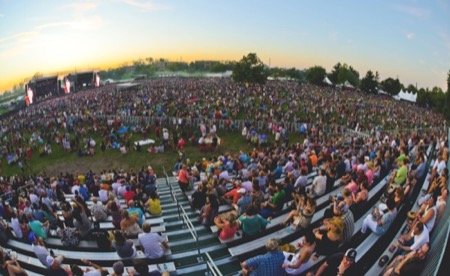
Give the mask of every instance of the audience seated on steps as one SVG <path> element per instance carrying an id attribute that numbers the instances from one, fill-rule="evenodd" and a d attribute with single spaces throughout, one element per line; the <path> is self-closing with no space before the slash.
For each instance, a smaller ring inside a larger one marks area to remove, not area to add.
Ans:
<path id="1" fill-rule="evenodd" d="M 100 229 L 100 222 L 94 222 L 94 227 L 91 232 L 90 236 L 91 240 L 95 240 L 97 244 L 98 248 L 106 251 L 110 249 L 111 249 L 111 243 L 110 234 L 111 233 L 104 229 Z"/>
<path id="2" fill-rule="evenodd" d="M 205 205 L 206 201 L 206 190 L 207 180 L 205 179 L 197 186 L 197 190 L 192 194 L 190 202 L 191 207 L 197 210 L 199 210 Z"/>
<path id="3" fill-rule="evenodd" d="M 396 205 L 394 199 L 388 198 L 386 202 L 387 210 L 381 210 L 377 207 L 375 207 L 372 213 L 368 215 L 364 221 L 362 226 L 361 233 L 365 234 L 368 228 L 375 234 L 380 236 L 386 233 L 397 214 Z"/>
<path id="4" fill-rule="evenodd" d="M 49 252 L 46 247 L 42 238 L 36 238 L 33 240 L 31 240 L 32 244 L 32 249 L 36 256 L 41 262 L 44 266 L 48 267 L 51 265 L 47 263 L 47 258 L 52 255 L 50 250 Z M 62 263 L 63 259 L 64 261 L 64 256 L 57 256 L 59 257 L 52 256 L 58 263 Z"/>
<path id="5" fill-rule="evenodd" d="M 63 221 L 59 220 L 57 222 L 58 228 L 56 232 L 58 237 L 61 239 L 61 244 L 66 247 L 71 248 L 73 248 L 79 245 L 80 241 L 80 236 L 79 231 L 75 228 L 67 227 L 65 226 Z"/>
<path id="6" fill-rule="evenodd" d="M 252 203 L 251 191 L 248 191 L 244 186 L 237 191 L 241 196 L 237 202 L 236 204 L 232 204 L 232 207 L 236 210 L 237 210 L 239 215 L 242 215 L 245 211 Z"/>
<path id="7" fill-rule="evenodd" d="M 131 239 L 127 239 L 123 233 L 119 230 L 115 230 L 114 233 L 114 239 L 113 246 L 120 258 L 133 258 L 135 257 L 137 253 L 136 248 L 134 245 L 134 243 Z"/>
<path id="8" fill-rule="evenodd" d="M 92 224 L 88 217 L 86 207 L 74 199 L 72 199 L 72 201 L 75 205 L 72 214 L 74 218 L 74 225 L 79 232 L 81 237 L 83 238 L 87 237 L 89 233 L 92 228 Z"/>
<path id="9" fill-rule="evenodd" d="M 123 210 L 122 212 L 122 216 L 123 218 L 120 224 L 120 229 L 129 237 L 136 237 L 139 233 L 141 229 L 138 223 L 140 221 L 140 217 L 135 216 L 129 214 L 128 210 Z"/>
<path id="10" fill-rule="evenodd" d="M 325 174 L 325 170 L 321 169 L 320 168 L 318 176 L 316 176 L 313 182 L 312 186 L 307 189 L 308 193 L 315 197 L 319 197 L 326 193 L 326 186 L 327 178 Z"/>
<path id="11" fill-rule="evenodd" d="M 238 220 L 239 222 L 240 227 L 243 231 L 243 236 L 253 236 L 259 233 L 265 229 L 267 224 L 269 221 L 264 218 L 257 213 L 257 208 L 252 205 L 246 210 L 245 214 L 241 215 Z"/>
<path id="12" fill-rule="evenodd" d="M 355 264 L 357 253 L 356 249 L 351 248 L 344 252 L 336 253 L 329 257 L 319 268 L 316 272 L 310 272 L 305 275 L 310 276 L 319 276 L 332 275 L 347 276 L 358 275 L 355 273 L 356 267 L 356 262 Z"/>
<path id="13" fill-rule="evenodd" d="M 155 190 L 151 192 L 149 198 L 145 204 L 145 206 L 150 214 L 153 215 L 160 215 L 162 211 L 160 201 L 159 196 L 156 191 L 157 190 Z"/>
<path id="14" fill-rule="evenodd" d="M 16 256 L 15 252 L 11 252 L 9 253 L 5 251 L 0 246 L 0 274 L 3 275 L 28 275 L 25 270 L 21 267 L 19 262 L 16 260 Z"/>
<path id="15" fill-rule="evenodd" d="M 158 259 L 163 257 L 165 251 L 169 249 L 169 245 L 159 234 L 155 233 L 151 233 L 151 225 L 145 221 L 142 228 L 143 232 L 138 235 L 138 239 L 143 251 L 147 257 L 147 258 L 152 259 Z"/>
<path id="16" fill-rule="evenodd" d="M 95 219 L 95 220 L 100 222 L 105 220 L 106 219 L 108 215 L 107 213 L 108 213 L 107 209 L 105 205 L 101 203 L 99 203 L 97 197 L 93 197 L 92 199 L 93 205 L 90 207 L 91 211 L 92 214 Z"/>
<path id="17" fill-rule="evenodd" d="M 425 265 L 425 260 L 430 249 L 429 243 L 424 243 L 419 249 L 412 251 L 405 255 L 400 255 L 395 258 L 384 270 L 382 276 L 405 276 L 418 275 L 423 269 Z"/>
<path id="18" fill-rule="evenodd" d="M 73 275 L 74 276 L 88 276 L 86 275 L 93 276 L 102 276 L 110 274 L 107 270 L 100 266 L 87 260 L 88 259 L 82 259 L 81 262 L 82 262 L 86 265 L 91 266 L 89 267 L 84 269 L 77 265 L 72 265 L 71 267 L 71 271 Z"/>
<path id="19" fill-rule="evenodd" d="M 214 222 L 218 229 L 219 235 L 220 240 L 225 240 L 233 238 L 237 231 L 239 227 L 239 225 L 237 219 L 237 211 L 231 211 L 224 214 L 216 216 L 214 220 Z"/>
<path id="20" fill-rule="evenodd" d="M 211 225 L 214 223 L 214 219 L 218 212 L 219 206 L 219 201 L 215 195 L 208 195 L 206 199 L 206 203 L 205 204 L 202 208 L 200 212 L 200 220 L 203 225 Z"/>
<path id="21" fill-rule="evenodd" d="M 244 276 L 251 275 L 286 275 L 284 268 L 282 266 L 285 258 L 283 252 L 278 249 L 278 240 L 274 239 L 270 239 L 266 244 L 267 253 L 263 255 L 259 255 L 255 257 L 249 259 L 245 261 L 241 264 L 242 268 L 242 273 Z"/>
<path id="22" fill-rule="evenodd" d="M 438 196 L 436 206 L 437 214 L 435 223 L 434 227 L 437 225 L 442 217 L 443 212 L 444 213 L 446 207 L 447 197 L 448 199 L 449 189 L 446 187 L 445 187 L 441 189 L 441 194 Z"/>
<path id="23" fill-rule="evenodd" d="M 396 245 L 400 249 L 403 254 L 405 254 L 412 251 L 418 250 L 424 244 L 429 242 L 429 232 L 422 222 L 417 222 L 419 223 L 416 223 L 411 233 L 406 235 L 402 235 Z"/>
<path id="24" fill-rule="evenodd" d="M 354 214 L 355 217 L 359 217 L 366 208 L 369 195 L 366 182 L 361 182 L 359 186 L 359 191 L 356 193 L 352 193 L 353 203 L 354 204 L 350 207 L 350 211 Z"/>
<path id="25" fill-rule="evenodd" d="M 447 186 L 447 182 L 449 174 L 449 172 L 448 168 L 444 168 L 431 183 L 428 188 L 426 192 L 426 194 L 433 194 L 434 192 Z"/>
<path id="26" fill-rule="evenodd" d="M 334 253 L 337 249 L 342 240 L 342 235 L 344 228 L 344 221 L 339 217 L 333 217 L 325 222 L 324 225 L 314 229 L 313 230 L 316 240 L 316 253 L 319 255 L 328 255 Z"/>
<path id="27" fill-rule="evenodd" d="M 297 243 L 295 247 L 299 251 L 295 253 L 287 252 L 283 252 L 285 258 L 284 262 L 282 266 L 285 270 L 287 274 L 292 275 L 297 275 L 305 271 L 307 265 L 305 265 L 311 258 L 315 250 L 316 244 L 315 236 L 311 231 L 307 231 L 304 236 L 301 242 Z"/>
<path id="28" fill-rule="evenodd" d="M 130 216 L 134 216 L 140 219 L 137 222 L 139 226 L 142 226 L 145 220 L 145 216 L 142 210 L 138 205 L 137 207 L 134 200 L 129 200 L 127 206 L 128 204 L 128 212 Z"/>
<path id="29" fill-rule="evenodd" d="M 305 194 L 299 195 L 301 194 L 296 194 L 294 202 L 296 206 L 294 210 L 290 212 L 288 216 L 284 220 L 282 223 L 284 225 L 291 224 L 291 228 L 294 230 L 301 229 L 307 229 L 309 225 L 316 210 L 317 205 L 315 198 Z"/>
<path id="30" fill-rule="evenodd" d="M 261 204 L 261 207 L 260 214 L 263 218 L 267 218 L 272 216 L 275 212 L 278 212 L 282 210 L 283 206 L 285 203 L 286 194 L 284 189 L 283 188 L 282 184 L 276 184 L 276 190 L 273 196 L 269 196 L 269 200 Z"/>
<path id="31" fill-rule="evenodd" d="M 427 229 L 431 233 L 433 229 L 436 222 L 437 214 L 437 208 L 436 204 L 439 191 L 435 191 L 437 192 L 425 198 L 426 200 L 421 204 L 420 208 L 416 213 L 416 218 L 413 223 L 413 226 L 410 228 L 414 228 L 414 224 L 419 223 L 417 222 L 422 222 Z"/>

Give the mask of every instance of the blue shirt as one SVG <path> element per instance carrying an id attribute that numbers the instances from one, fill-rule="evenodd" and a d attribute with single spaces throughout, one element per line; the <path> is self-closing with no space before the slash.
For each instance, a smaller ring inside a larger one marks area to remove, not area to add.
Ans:
<path id="1" fill-rule="evenodd" d="M 376 234 L 378 235 L 382 235 L 387 232 L 388 229 L 390 225 L 391 225 L 395 218 L 397 213 L 397 211 L 395 208 L 393 212 L 391 212 L 389 211 L 383 215 L 381 219 L 382 223 L 382 225 L 381 226 L 377 226 L 376 231 L 377 229 Z"/>
<path id="2" fill-rule="evenodd" d="M 281 176 L 283 168 L 282 166 L 277 166 L 276 170 L 274 172 L 274 177 L 275 179 L 279 179 Z"/>
<path id="3" fill-rule="evenodd" d="M 129 215 L 133 215 L 141 219 L 140 220 L 138 223 L 141 227 L 145 220 L 145 217 L 141 209 L 137 207 L 132 207 L 134 208 L 128 208 L 128 211 Z"/>
<path id="4" fill-rule="evenodd" d="M 254 257 L 247 260 L 246 263 L 248 267 L 252 268 L 251 275 L 258 276 L 263 276 L 286 275 L 286 273 L 282 266 L 285 258 L 283 252 L 278 250 L 274 250 L 263 255 L 259 255 Z"/>

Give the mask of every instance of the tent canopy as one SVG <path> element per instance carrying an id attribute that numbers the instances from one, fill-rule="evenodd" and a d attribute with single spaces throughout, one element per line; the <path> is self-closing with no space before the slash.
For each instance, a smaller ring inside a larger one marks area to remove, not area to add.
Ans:
<path id="1" fill-rule="evenodd" d="M 328 85 L 333 85 L 333 83 L 329 80 L 327 76 L 325 76 L 323 80 L 323 84 L 324 83 Z"/>
<path id="2" fill-rule="evenodd" d="M 416 103 L 417 99 L 417 94 L 413 94 L 412 92 L 407 92 L 409 91 L 403 92 L 405 91 L 401 90 L 398 95 L 394 96 L 394 99 L 399 100 L 403 100 Z"/>
<path id="3" fill-rule="evenodd" d="M 116 85 L 116 90 L 118 91 L 125 90 L 133 88 L 137 88 L 141 86 L 140 85 L 139 83 L 133 83 L 128 82 L 124 83 L 121 83 Z"/>

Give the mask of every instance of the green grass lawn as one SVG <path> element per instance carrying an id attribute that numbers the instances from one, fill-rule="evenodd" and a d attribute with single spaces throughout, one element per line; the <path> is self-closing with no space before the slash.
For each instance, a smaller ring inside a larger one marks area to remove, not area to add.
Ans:
<path id="1" fill-rule="evenodd" d="M 179 157 L 178 152 L 170 148 L 163 153 L 156 153 L 152 154 L 147 151 L 148 147 L 142 147 L 141 153 L 131 149 L 127 155 L 122 156 L 118 150 L 108 150 L 101 153 L 100 146 L 100 137 L 93 135 L 91 136 L 97 141 L 96 149 L 96 154 L 92 156 L 79 157 L 75 151 L 68 153 L 63 150 L 62 146 L 52 142 L 52 154 L 48 156 L 39 156 L 38 152 L 33 152 L 32 158 L 29 166 L 25 166 L 25 171 L 22 173 L 17 164 L 8 165 L 5 158 L 3 156 L 0 168 L 0 175 L 7 176 L 19 174 L 40 174 L 45 172 L 49 175 L 55 175 L 61 172 L 78 173 L 85 173 L 89 170 L 98 173 L 104 170 L 109 170 L 113 169 L 118 170 L 123 169 L 127 171 L 133 170 L 138 171 L 141 167 L 151 165 L 158 175 L 162 175 L 164 167 L 169 175 L 172 170 L 174 165 Z M 217 156 L 222 153 L 239 153 L 240 150 L 247 152 L 253 150 L 253 145 L 247 143 L 240 133 L 240 131 L 219 131 L 218 135 L 225 142 L 217 152 L 210 151 L 206 152 L 200 152 L 198 146 L 188 145 L 185 149 L 185 156 L 193 162 L 200 160 L 204 157 L 209 158 L 213 156 Z M 289 138 L 291 143 L 302 142 L 303 138 L 298 135 L 290 134 Z M 132 143 L 143 138 L 141 135 L 133 134 L 130 139 Z M 273 136 L 269 135 L 269 137 L 273 140 Z M 155 139 L 151 134 L 150 138 Z"/>

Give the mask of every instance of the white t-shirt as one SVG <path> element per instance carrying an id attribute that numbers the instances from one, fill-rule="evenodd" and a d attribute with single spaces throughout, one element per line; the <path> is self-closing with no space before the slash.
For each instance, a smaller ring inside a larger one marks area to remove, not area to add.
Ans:
<path id="1" fill-rule="evenodd" d="M 326 176 L 320 176 L 320 175 L 316 177 L 313 182 L 314 191 L 316 195 L 320 196 L 324 194 L 326 190 Z"/>
<path id="2" fill-rule="evenodd" d="M 71 189 L 72 194 L 75 194 L 75 190 L 76 191 L 79 193 L 80 186 L 78 185 L 74 185 Z"/>
<path id="3" fill-rule="evenodd" d="M 164 254 L 164 250 L 161 244 L 164 240 L 161 236 L 155 233 L 142 233 L 138 235 L 138 239 L 147 257 L 151 259 L 156 259 L 161 258 Z"/>
<path id="4" fill-rule="evenodd" d="M 13 218 L 12 220 L 11 218 L 11 226 L 16 236 L 16 237 L 21 238 L 23 237 L 22 232 L 20 228 L 20 223 L 18 219 L 17 218 Z"/>
<path id="5" fill-rule="evenodd" d="M 87 272 L 85 272 L 84 271 L 83 276 L 100 276 L 102 275 L 100 271 L 96 269 L 94 269 Z"/>
<path id="6" fill-rule="evenodd" d="M 35 204 L 39 205 L 39 197 L 35 194 L 33 193 L 29 195 L 30 199 L 30 201 L 31 205 Z"/>
<path id="7" fill-rule="evenodd" d="M 414 236 L 414 242 L 411 246 L 410 248 L 412 251 L 416 251 L 417 250 L 423 245 L 428 242 L 429 242 L 429 232 L 427 228 L 425 227 L 424 226 L 422 233 L 417 236 L 414 235 L 414 233 L 410 234 Z"/>
<path id="8" fill-rule="evenodd" d="M 435 169 L 436 169 L 438 174 L 441 175 L 441 172 L 444 171 L 442 170 L 446 168 L 446 164 L 444 160 L 442 158 L 441 162 L 438 163 L 438 162 L 435 163 L 433 167 Z"/>
<path id="9" fill-rule="evenodd" d="M 108 200 L 108 196 L 109 192 L 107 190 L 101 189 L 100 189 L 98 193 L 99 195 L 99 200 L 102 202 L 107 202 Z"/>

